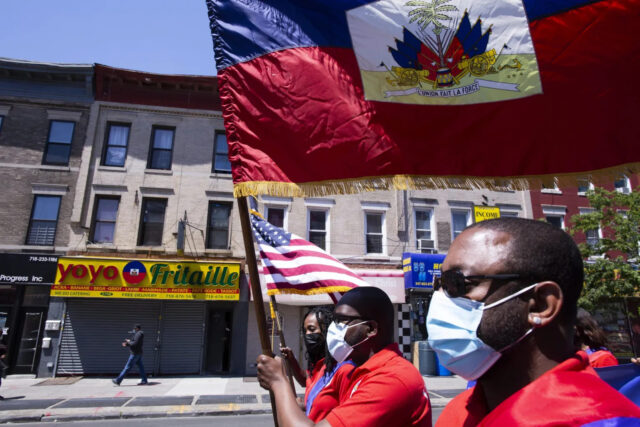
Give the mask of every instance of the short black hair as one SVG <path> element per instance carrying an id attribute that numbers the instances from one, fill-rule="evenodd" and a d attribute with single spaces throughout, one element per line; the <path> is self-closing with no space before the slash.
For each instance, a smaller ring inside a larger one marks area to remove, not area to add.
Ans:
<path id="1" fill-rule="evenodd" d="M 522 286 L 547 280 L 556 282 L 560 287 L 563 293 L 563 305 L 561 311 L 562 319 L 571 323 L 575 322 L 578 299 L 582 290 L 584 279 L 584 268 L 581 254 L 575 242 L 566 232 L 544 221 L 510 217 L 481 221 L 467 228 L 478 228 L 495 230 L 510 234 L 513 239 L 505 268 L 508 270 L 503 273 L 515 273 L 521 276 Z"/>
<path id="2" fill-rule="evenodd" d="M 134 329 L 137 328 L 137 329 L 141 329 L 141 324 L 137 323 L 135 324 L 134 325 Z"/>
<path id="3" fill-rule="evenodd" d="M 378 344 L 386 346 L 394 341 L 394 310 L 393 305 L 388 296 L 383 290 L 372 286 L 362 286 L 349 291 L 337 302 L 336 307 L 345 304 L 354 308 L 361 315 L 363 320 L 375 320 L 378 324 L 378 335 L 377 340 Z"/>

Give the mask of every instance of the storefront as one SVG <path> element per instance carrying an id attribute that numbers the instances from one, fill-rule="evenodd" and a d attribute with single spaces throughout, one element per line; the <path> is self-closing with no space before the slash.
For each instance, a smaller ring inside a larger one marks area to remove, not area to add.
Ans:
<path id="1" fill-rule="evenodd" d="M 0 342 L 7 347 L 7 363 L 9 367 L 8 373 L 32 374 L 36 372 L 39 360 L 43 333 L 49 300 L 50 287 L 54 281 L 58 256 L 49 254 L 18 254 L 0 253 L 0 327 L 1 335 Z"/>
<path id="2" fill-rule="evenodd" d="M 247 286 L 238 263 L 188 262 L 184 261 L 77 258 L 66 257 L 59 260 L 55 282 L 51 289 L 51 307 L 48 323 L 60 325 L 48 338 L 51 350 L 40 365 L 41 375 L 113 375 L 121 370 L 129 351 L 121 346 L 122 341 L 129 336 L 134 324 L 140 323 L 145 334 L 144 349 L 144 361 L 146 370 L 153 375 L 190 374 L 243 374 L 245 356 L 247 320 Z"/>
<path id="3" fill-rule="evenodd" d="M 445 258 L 445 254 L 403 253 L 403 264 L 406 298 L 407 303 L 404 307 L 403 315 L 404 327 L 403 336 L 401 340 L 405 347 L 404 351 L 407 352 L 407 347 L 411 348 L 412 358 L 417 358 L 415 342 L 425 341 L 427 337 L 426 321 L 429 305 L 433 291 L 433 284 L 434 278 L 440 275 L 441 266 Z"/>

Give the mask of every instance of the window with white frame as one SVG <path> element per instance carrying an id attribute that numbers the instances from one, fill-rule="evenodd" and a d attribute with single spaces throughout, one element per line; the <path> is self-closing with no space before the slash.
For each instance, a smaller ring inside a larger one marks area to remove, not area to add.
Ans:
<path id="1" fill-rule="evenodd" d="M 51 165 L 68 165 L 70 157 L 72 140 L 73 138 L 75 123 L 71 121 L 51 120 L 50 124 L 48 137 L 42 164 Z"/>
<path id="2" fill-rule="evenodd" d="M 158 246 L 162 245 L 163 231 L 165 218 L 165 214 L 167 203 L 167 199 L 149 198 L 143 198 L 142 204 L 140 226 L 138 241 L 138 244 L 142 246 Z"/>
<path id="3" fill-rule="evenodd" d="M 578 181 L 577 194 L 580 196 L 585 196 L 587 191 L 593 189 L 594 187 L 592 183 L 588 180 L 586 179 L 582 179 Z"/>
<path id="4" fill-rule="evenodd" d="M 310 208 L 308 211 L 308 225 L 307 229 L 308 235 L 308 240 L 312 243 L 321 248 L 328 251 L 327 241 L 328 233 L 328 211 L 324 209 Z"/>
<path id="5" fill-rule="evenodd" d="M 58 218 L 61 201 L 61 196 L 41 195 L 35 195 L 27 234 L 26 245 L 33 245 L 54 246 Z"/>
<path id="6" fill-rule="evenodd" d="M 560 206 L 543 206 L 543 214 L 546 221 L 556 227 L 565 230 L 565 223 L 566 207 Z"/>
<path id="7" fill-rule="evenodd" d="M 222 132 L 216 132 L 214 139 L 214 149 L 212 165 L 212 172 L 219 173 L 231 173 L 231 166 L 228 155 L 228 147 L 226 134 Z"/>
<path id="8" fill-rule="evenodd" d="M 455 239 L 458 235 L 462 233 L 467 226 L 470 225 L 471 217 L 471 211 L 468 209 L 452 209 L 451 213 L 452 217 L 452 239 Z"/>
<path id="9" fill-rule="evenodd" d="M 94 211 L 93 222 L 91 230 L 91 242 L 96 243 L 113 243 L 114 239 L 116 222 L 120 198 L 112 196 L 96 196 Z"/>
<path id="10" fill-rule="evenodd" d="M 273 225 L 281 228 L 285 228 L 286 222 L 286 216 L 287 208 L 283 206 L 271 206 L 267 205 L 265 208 L 265 217 L 268 222 Z"/>
<path id="11" fill-rule="evenodd" d="M 417 250 L 430 249 L 435 249 L 435 240 L 432 231 L 433 227 L 432 223 L 433 219 L 433 209 L 417 208 L 414 211 L 416 247 Z"/>
<path id="12" fill-rule="evenodd" d="M 147 169 L 155 169 L 170 170 L 172 166 L 172 157 L 175 128 L 171 127 L 153 126 Z"/>
<path id="13" fill-rule="evenodd" d="M 623 175 L 614 181 L 614 185 L 615 191 L 622 193 L 629 194 L 631 191 L 631 187 L 629 178 Z"/>
<path id="14" fill-rule="evenodd" d="M 517 211 L 504 210 L 500 209 L 500 217 L 519 217 L 519 215 Z"/>
<path id="15" fill-rule="evenodd" d="M 543 183 L 542 186 L 541 192 L 544 193 L 560 194 L 562 193 L 557 184 L 558 183 L 554 181 L 553 183 Z"/>
<path id="16" fill-rule="evenodd" d="M 122 123 L 109 123 L 107 129 L 104 151 L 102 161 L 102 165 L 109 166 L 123 167 L 125 165 L 130 129 L 130 124 Z"/>
<path id="17" fill-rule="evenodd" d="M 602 236 L 601 230 L 599 227 L 594 229 L 588 230 L 585 231 L 586 242 L 589 246 L 593 247 L 597 245 Z M 580 215 L 594 212 L 595 210 L 591 208 L 579 208 Z"/>
<path id="18" fill-rule="evenodd" d="M 226 202 L 210 201 L 207 226 L 207 232 L 206 247 L 209 249 L 228 249 L 229 245 L 229 240 L 230 218 L 232 207 L 232 203 Z"/>
<path id="19" fill-rule="evenodd" d="M 385 212 L 367 211 L 365 214 L 365 227 L 366 249 L 366 254 L 384 254 L 384 226 Z"/>

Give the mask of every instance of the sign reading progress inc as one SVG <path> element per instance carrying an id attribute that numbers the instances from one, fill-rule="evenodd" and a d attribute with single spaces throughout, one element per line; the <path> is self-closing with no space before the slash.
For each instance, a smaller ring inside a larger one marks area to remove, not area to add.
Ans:
<path id="1" fill-rule="evenodd" d="M 62 297 L 117 298 L 188 300 L 239 300 L 239 286 L 240 264 L 229 263 L 177 262 L 161 260 L 134 260 L 61 257 L 58 263 L 55 282 L 51 289 L 51 296 Z"/>
<path id="2" fill-rule="evenodd" d="M 0 284 L 25 285 L 51 285 L 54 281 L 58 259 L 58 255 L 44 254 L 18 254 L 0 253 Z"/>

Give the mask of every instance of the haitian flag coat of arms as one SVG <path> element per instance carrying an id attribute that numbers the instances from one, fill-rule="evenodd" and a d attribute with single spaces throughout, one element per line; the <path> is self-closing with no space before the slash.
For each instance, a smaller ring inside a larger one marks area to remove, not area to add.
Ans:
<path id="1" fill-rule="evenodd" d="M 640 38 L 634 35 L 640 12 L 640 0 L 373 0 L 207 0 L 236 196 L 263 194 L 295 196 L 342 193 L 391 188 L 503 187 L 507 181 L 513 190 L 535 187 L 555 181 L 561 184 L 587 179 L 595 183 L 640 170 L 639 129 L 634 123 L 640 100 L 640 86 L 633 84 L 633 73 L 640 68 Z"/>

